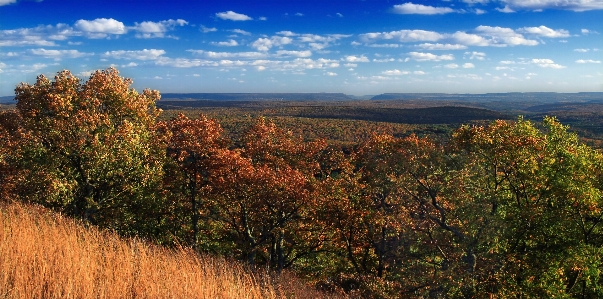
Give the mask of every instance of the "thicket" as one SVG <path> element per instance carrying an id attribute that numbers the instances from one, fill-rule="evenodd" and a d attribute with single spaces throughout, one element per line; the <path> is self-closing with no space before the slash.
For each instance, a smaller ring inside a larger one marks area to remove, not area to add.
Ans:
<path id="1" fill-rule="evenodd" d="M 127 235 L 138 235 L 162 244 L 185 244 L 197 250 L 236 258 L 278 272 L 290 268 L 325 289 L 343 290 L 352 296 L 380 298 L 506 298 L 510 297 L 603 298 L 603 199 L 603 154 L 583 144 L 554 118 L 545 117 L 540 125 L 520 118 L 515 121 L 495 121 L 488 125 L 461 126 L 445 141 L 414 136 L 398 137 L 376 134 L 344 151 L 320 139 L 308 141 L 261 117 L 237 140 L 228 139 L 217 121 L 202 116 L 193 119 L 181 114 L 167 121 L 159 121 L 155 104 L 161 95 L 149 89 L 139 93 L 130 88 L 131 80 L 120 77 L 115 69 L 96 72 L 84 83 L 65 70 L 51 81 L 41 75 L 35 84 L 22 84 L 16 87 L 17 110 L 0 114 L 0 188 L 3 198 L 40 203 L 85 221 Z"/>

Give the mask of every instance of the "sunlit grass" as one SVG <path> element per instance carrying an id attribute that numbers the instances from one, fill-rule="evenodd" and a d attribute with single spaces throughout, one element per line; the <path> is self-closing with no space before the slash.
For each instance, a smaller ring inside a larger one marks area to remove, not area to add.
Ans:
<path id="1" fill-rule="evenodd" d="M 323 295 L 293 278 L 281 279 L 281 286 L 275 283 L 265 275 L 256 275 L 244 269 L 240 264 L 213 257 L 201 256 L 186 248 L 167 249 L 134 239 L 124 240 L 114 234 L 86 227 L 70 219 L 42 208 L 18 204 L 1 204 L 0 209 L 0 298 L 317 298 Z"/>

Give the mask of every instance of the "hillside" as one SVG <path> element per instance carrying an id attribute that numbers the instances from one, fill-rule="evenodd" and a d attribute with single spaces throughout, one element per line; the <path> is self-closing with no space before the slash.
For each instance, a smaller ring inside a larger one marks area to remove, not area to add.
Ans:
<path id="1" fill-rule="evenodd" d="M 200 256 L 185 248 L 169 249 L 151 245 L 139 239 L 121 239 L 115 234 L 84 226 L 70 219 L 42 208 L 18 204 L 1 204 L 0 209 L 0 297 L 5 298 L 293 298 L 314 298 L 323 296 L 288 275 L 284 275 L 278 284 L 263 275 L 253 274 L 237 263 L 207 256 Z"/>

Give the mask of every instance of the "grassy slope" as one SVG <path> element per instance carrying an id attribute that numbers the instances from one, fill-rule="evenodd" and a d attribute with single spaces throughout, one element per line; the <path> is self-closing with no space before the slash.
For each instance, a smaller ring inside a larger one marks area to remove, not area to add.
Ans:
<path id="1" fill-rule="evenodd" d="M 168 249 L 150 245 L 140 240 L 124 240 L 113 234 L 85 227 L 75 221 L 41 208 L 15 204 L 0 204 L 0 298 L 319 298 L 323 295 L 307 287 L 297 280 L 286 276 L 277 284 L 262 276 L 252 274 L 236 263 L 216 258 L 199 256 L 186 249 Z"/>

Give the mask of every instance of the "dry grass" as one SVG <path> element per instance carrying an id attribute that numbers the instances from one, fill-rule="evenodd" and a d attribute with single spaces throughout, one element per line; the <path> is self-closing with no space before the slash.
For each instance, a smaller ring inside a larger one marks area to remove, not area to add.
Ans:
<path id="1" fill-rule="evenodd" d="M 286 285 L 279 286 L 272 283 L 267 278 L 255 276 L 236 263 L 209 257 L 202 257 L 186 249 L 167 249 L 136 240 L 124 240 L 113 234 L 82 226 L 74 221 L 41 208 L 17 204 L 1 204 L 0 209 L 0 298 L 317 298 L 325 295 L 289 278 Z"/>

